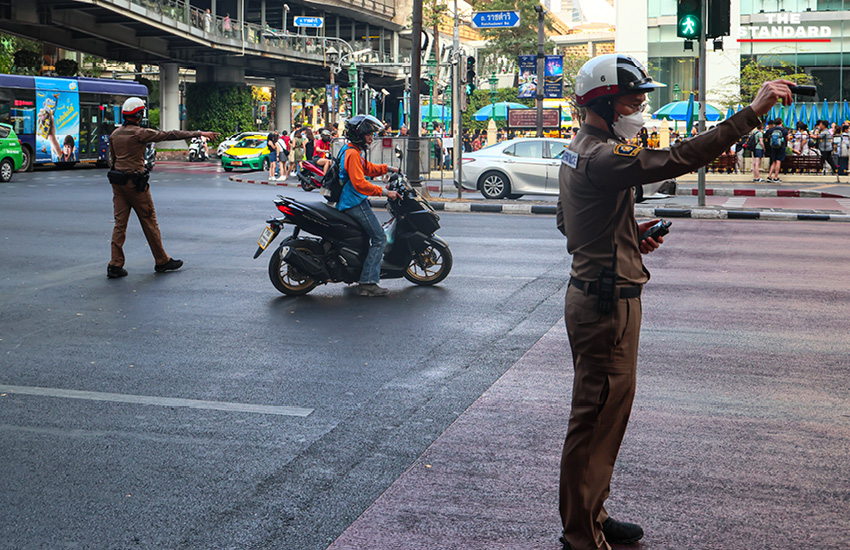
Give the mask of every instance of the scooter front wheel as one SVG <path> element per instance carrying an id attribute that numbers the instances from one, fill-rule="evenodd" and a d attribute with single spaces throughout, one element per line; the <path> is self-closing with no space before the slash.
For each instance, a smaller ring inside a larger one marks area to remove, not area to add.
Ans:
<path id="1" fill-rule="evenodd" d="M 447 277 L 452 267 L 452 255 L 449 248 L 434 244 L 429 244 L 425 249 L 414 255 L 404 274 L 405 279 L 415 284 L 422 286 L 427 286 L 437 284 Z"/>
<path id="2" fill-rule="evenodd" d="M 269 276 L 272 283 L 279 292 L 291 296 L 298 296 L 307 294 L 315 288 L 319 283 L 314 279 L 300 272 L 292 266 L 284 261 L 281 254 L 281 248 L 277 247 L 270 260 L 269 267 Z M 300 246 L 296 249 L 305 254 L 313 255 L 309 248 Z"/>

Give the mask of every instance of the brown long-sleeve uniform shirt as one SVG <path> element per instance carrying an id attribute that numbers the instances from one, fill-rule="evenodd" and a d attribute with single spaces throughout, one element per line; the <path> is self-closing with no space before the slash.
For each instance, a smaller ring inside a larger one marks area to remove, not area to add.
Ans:
<path id="1" fill-rule="evenodd" d="M 607 131 L 588 125 L 583 126 L 563 156 L 559 175 L 560 187 L 557 215 L 557 227 L 567 238 L 568 252 L 573 256 L 571 276 L 584 281 L 595 281 L 603 268 L 612 267 L 616 243 L 619 284 L 633 285 L 648 282 L 649 272 L 644 268 L 638 242 L 637 224 L 635 219 L 633 187 L 683 175 L 709 163 L 755 126 L 759 120 L 751 108 L 747 107 L 711 130 L 686 141 L 671 149 L 651 150 L 626 144 Z"/>
<path id="2" fill-rule="evenodd" d="M 201 136 L 201 131 L 160 131 L 143 128 L 134 124 L 124 124 L 115 129 L 109 137 L 110 145 L 110 164 L 114 170 L 128 173 L 144 171 L 144 154 L 147 143 L 184 139 Z"/>

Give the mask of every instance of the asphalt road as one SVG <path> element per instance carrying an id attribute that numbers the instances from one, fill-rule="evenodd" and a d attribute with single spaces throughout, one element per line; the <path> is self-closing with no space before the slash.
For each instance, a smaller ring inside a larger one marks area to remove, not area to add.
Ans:
<path id="1" fill-rule="evenodd" d="M 167 252 L 187 263 L 181 271 L 157 275 L 136 219 L 131 219 L 126 248 L 128 277 L 110 281 L 105 276 L 112 222 L 111 193 L 102 170 L 39 171 L 16 175 L 12 183 L 0 187 L 0 303 L 0 438 L 0 510 L 0 548 L 275 548 L 305 550 L 325 548 L 460 415 L 463 411 L 560 318 L 568 261 L 552 217 L 446 214 L 439 234 L 451 244 L 455 267 L 446 282 L 434 288 L 418 288 L 401 279 L 385 282 L 392 292 L 388 299 L 364 299 L 342 285 L 322 286 L 305 298 L 285 298 L 273 288 L 267 277 L 268 254 L 252 259 L 265 218 L 276 215 L 271 200 L 280 192 L 320 201 L 316 193 L 230 183 L 223 174 L 198 166 L 155 171 L 152 189 Z M 265 412 L 245 410 L 249 404 L 279 407 Z"/>
<path id="2" fill-rule="evenodd" d="M 527 384 L 512 367 L 561 321 L 568 258 L 551 216 L 444 213 L 440 235 L 450 243 L 455 260 L 452 274 L 436 288 L 418 288 L 402 280 L 387 281 L 388 299 L 363 299 L 341 285 L 322 286 L 303 299 L 282 298 L 267 279 L 267 255 L 251 260 L 265 218 L 275 214 L 271 200 L 278 192 L 319 201 L 297 189 L 233 184 L 209 165 L 158 168 L 153 191 L 167 251 L 187 263 L 179 272 L 157 275 L 137 223 L 131 219 L 127 250 L 129 277 L 106 280 L 111 218 L 110 192 L 100 170 L 37 171 L 0 186 L 0 375 L 0 548 L 236 548 L 325 549 L 359 517 L 394 482 L 414 474 L 420 455 L 440 452 L 440 436 L 463 427 L 464 411 L 495 383 L 516 385 L 506 395 L 514 415 L 504 417 L 493 407 L 491 423 L 472 423 L 482 441 L 491 433 L 510 433 L 495 464 L 484 462 L 477 478 L 462 478 L 442 506 L 468 497 L 470 509 L 433 521 L 388 506 L 398 517 L 375 522 L 408 544 L 373 548 L 454 548 L 453 529 L 472 523 L 486 537 L 505 536 L 504 522 L 475 523 L 475 517 L 505 517 L 526 539 L 484 538 L 503 548 L 557 548 L 556 467 L 569 396 L 569 369 L 561 341 L 557 353 L 565 368 Z M 611 507 L 651 527 L 645 548 L 669 549 L 683 539 L 689 548 L 742 548 L 750 536 L 758 548 L 841 547 L 832 545 L 848 512 L 848 340 L 842 324 L 850 313 L 846 283 L 848 224 L 794 222 L 675 220 L 668 243 L 645 261 L 654 275 L 646 291 L 638 401 L 615 478 Z M 515 467 L 511 453 L 539 446 L 547 479 Z M 418 545 L 415 534 L 448 532 L 441 544 L 430 537 Z M 434 495 L 410 492 L 414 503 L 431 503 Z M 509 491 L 540 487 L 520 500 Z M 529 415 L 555 403 L 548 418 Z"/>

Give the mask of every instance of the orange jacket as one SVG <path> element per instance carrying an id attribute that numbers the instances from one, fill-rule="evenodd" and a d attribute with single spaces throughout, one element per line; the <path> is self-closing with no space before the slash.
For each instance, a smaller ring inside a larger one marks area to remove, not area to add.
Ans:
<path id="1" fill-rule="evenodd" d="M 381 176 L 387 173 L 387 164 L 374 164 L 363 159 L 361 155 L 361 150 L 356 145 L 350 144 L 345 153 L 344 168 L 355 190 L 363 195 L 372 196 L 378 196 L 382 195 L 382 187 L 373 184 L 366 180 L 366 176 L 371 177 Z"/>

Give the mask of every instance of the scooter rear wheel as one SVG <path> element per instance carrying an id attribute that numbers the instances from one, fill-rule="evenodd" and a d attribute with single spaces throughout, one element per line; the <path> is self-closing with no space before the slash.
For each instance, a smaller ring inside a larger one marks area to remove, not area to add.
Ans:
<path id="1" fill-rule="evenodd" d="M 301 273 L 291 265 L 282 260 L 280 246 L 274 252 L 270 260 L 269 267 L 269 276 L 272 283 L 279 292 L 291 296 L 298 296 L 307 294 L 315 288 L 319 283 L 314 279 L 306 275 Z M 312 251 L 307 247 L 297 246 L 296 249 L 306 254 L 312 255 Z"/>
<path id="2" fill-rule="evenodd" d="M 422 252 L 415 254 L 404 273 L 404 278 L 415 284 L 422 286 L 428 286 L 436 284 L 446 278 L 451 270 L 453 261 L 451 252 L 449 249 L 439 245 L 429 244 Z"/>

